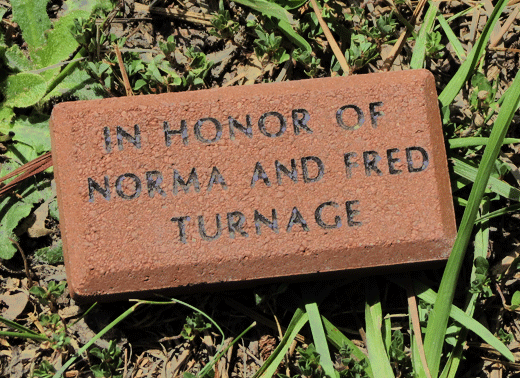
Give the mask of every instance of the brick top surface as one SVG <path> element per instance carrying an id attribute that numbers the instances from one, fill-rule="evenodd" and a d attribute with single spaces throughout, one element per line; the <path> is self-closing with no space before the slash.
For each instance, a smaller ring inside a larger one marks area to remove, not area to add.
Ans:
<path id="1" fill-rule="evenodd" d="M 133 295 L 137 292 L 194 285 L 249 280 L 441 260 L 449 256 L 456 230 L 441 124 L 433 75 L 425 70 L 403 72 L 361 75 L 168 94 L 61 103 L 54 108 L 51 119 L 52 145 L 66 267 L 71 293 L 77 299 L 93 299 L 113 294 Z"/>

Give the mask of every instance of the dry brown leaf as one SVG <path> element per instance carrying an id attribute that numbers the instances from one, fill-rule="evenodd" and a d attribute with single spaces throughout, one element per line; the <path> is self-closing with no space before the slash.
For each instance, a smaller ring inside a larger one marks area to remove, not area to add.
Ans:
<path id="1" fill-rule="evenodd" d="M 22 313 L 26 306 L 28 301 L 28 295 L 23 292 L 15 292 L 17 293 L 12 293 L 0 295 L 0 302 L 3 308 L 1 312 L 1 316 L 9 320 L 14 320 Z"/>

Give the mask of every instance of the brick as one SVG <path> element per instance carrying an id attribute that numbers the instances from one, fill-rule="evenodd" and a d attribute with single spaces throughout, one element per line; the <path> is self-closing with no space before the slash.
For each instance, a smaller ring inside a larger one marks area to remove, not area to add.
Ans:
<path id="1" fill-rule="evenodd" d="M 392 267 L 447 259 L 454 241 L 456 228 L 434 78 L 427 70 L 341 77 L 177 93 L 61 103 L 54 108 L 51 120 L 52 146 L 66 268 L 71 293 L 75 299 L 86 300 L 143 295 L 161 289 L 200 289 L 216 283 L 236 283 L 273 277 L 322 277 L 325 272 L 343 272 L 363 268 Z"/>

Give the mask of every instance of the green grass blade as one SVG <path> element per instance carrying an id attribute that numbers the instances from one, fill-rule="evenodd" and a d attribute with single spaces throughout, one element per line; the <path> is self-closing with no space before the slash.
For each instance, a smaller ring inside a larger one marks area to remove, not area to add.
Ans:
<path id="1" fill-rule="evenodd" d="M 17 330 L 21 332 L 27 333 L 35 335 L 39 335 L 39 333 L 32 330 L 24 326 L 0 316 L 0 321 L 9 327 Z"/>
<path id="2" fill-rule="evenodd" d="M 454 320 L 463 325 L 484 340 L 484 341 L 492 346 L 510 360 L 514 362 L 514 356 L 508 348 L 499 340 L 484 326 L 476 320 L 454 305 L 450 306 L 449 316 Z M 420 281 L 413 281 L 414 289 L 418 297 L 428 303 L 433 304 L 438 300 L 439 296 L 435 291 L 431 289 Z M 445 332 L 442 336 L 444 337 Z"/>
<path id="3" fill-rule="evenodd" d="M 0 336 L 9 337 L 17 337 L 27 339 L 31 339 L 41 341 L 50 341 L 50 339 L 46 336 L 42 334 L 37 334 L 25 332 L 16 332 L 4 331 L 0 331 Z"/>
<path id="4" fill-rule="evenodd" d="M 499 0 L 496 5 L 478 40 L 466 59 L 459 69 L 439 96 L 439 100 L 443 107 L 450 105 L 459 92 L 462 87 L 472 73 L 480 58 L 485 52 L 486 45 L 490 38 L 493 29 L 508 1 L 509 0 Z"/>
<path id="5" fill-rule="evenodd" d="M 429 2 L 429 7 L 424 18 L 419 34 L 418 38 L 417 38 L 410 63 L 410 69 L 419 69 L 423 68 L 425 60 L 426 50 L 427 36 L 431 33 L 435 21 L 438 8 L 438 3 Z"/>
<path id="6" fill-rule="evenodd" d="M 223 355 L 238 341 L 251 329 L 256 326 L 256 322 L 254 322 L 249 326 L 235 338 L 234 338 L 232 342 L 228 344 L 226 348 L 222 349 L 219 353 L 217 353 L 211 361 L 207 364 L 204 367 L 197 375 L 197 377 L 202 377 L 202 378 L 211 376 L 212 369 L 216 362 L 218 362 Z"/>
<path id="7" fill-rule="evenodd" d="M 365 286 L 367 299 L 365 305 L 366 331 L 367 347 L 372 369 L 375 377 L 384 377 L 386 378 L 395 377 L 389 360 L 383 340 L 381 331 L 382 321 L 382 313 L 378 290 L 376 285 L 367 281 L 367 285 Z"/>
<path id="8" fill-rule="evenodd" d="M 514 187 L 509 184 L 494 177 L 490 177 L 488 183 L 488 188 L 492 191 L 506 198 L 516 201 L 520 201 L 520 190 Z M 475 167 L 469 164 L 460 158 L 456 157 L 452 157 L 452 161 L 454 162 L 453 169 L 455 173 L 461 176 L 466 179 L 470 180 L 474 182 L 477 177 L 478 169 Z"/>
<path id="9" fill-rule="evenodd" d="M 98 333 L 82 347 L 54 374 L 53 378 L 61 378 L 65 372 L 74 362 L 78 357 L 82 354 L 100 338 L 104 335 L 133 312 L 143 302 L 138 302 L 131 307 L 109 324 Z"/>
<path id="10" fill-rule="evenodd" d="M 291 344 L 295 337 L 308 320 L 308 315 L 302 308 L 298 308 L 295 312 L 285 334 L 280 343 L 271 355 L 253 377 L 254 378 L 260 377 L 265 378 L 265 377 L 269 378 L 273 376 L 276 372 L 280 363 L 284 357 Z"/>
<path id="11" fill-rule="evenodd" d="M 338 349 L 338 350 L 344 346 L 348 346 L 355 358 L 356 358 L 360 361 L 365 361 L 368 365 L 366 372 L 370 378 L 374 378 L 372 370 L 370 366 L 370 361 L 362 351 L 348 338 L 340 331 L 327 319 L 323 316 L 321 316 L 322 321 L 328 341 Z"/>
<path id="12" fill-rule="evenodd" d="M 447 19 L 447 22 L 450 23 L 458 18 L 459 18 L 477 10 L 483 7 L 484 6 L 483 3 L 478 3 L 473 6 L 469 6 L 469 7 L 455 14 Z"/>
<path id="13" fill-rule="evenodd" d="M 475 223 L 481 222 L 490 219 L 507 214 L 512 212 L 519 211 L 520 209 L 520 204 L 516 204 L 511 206 L 494 211 L 484 215 L 476 219 Z"/>
<path id="14" fill-rule="evenodd" d="M 483 137 L 467 137 L 465 138 L 454 138 L 448 140 L 450 150 L 451 149 L 467 147 L 485 145 L 487 145 L 489 138 Z M 503 144 L 515 144 L 520 143 L 520 139 L 516 138 L 504 138 Z"/>
<path id="15" fill-rule="evenodd" d="M 428 322 L 425 338 L 425 352 L 432 377 L 438 377 L 439 367 L 445 333 L 458 277 L 466 249 L 469 243 L 473 227 L 481 201 L 504 138 L 516 109 L 520 101 L 520 73 L 517 73 L 498 115 L 490 136 L 488 144 L 485 149 L 475 182 L 472 188 L 459 228 L 452 252 L 449 258 L 445 269 L 436 301 Z M 500 0 L 493 13 L 498 10 L 502 10 L 506 3 Z"/>
<path id="16" fill-rule="evenodd" d="M 457 342 L 450 354 L 447 362 L 441 374 L 441 378 L 455 378 L 458 370 L 459 365 L 462 359 L 462 354 L 465 346 L 468 333 L 468 328 L 459 325 L 457 333 Z M 478 257 L 486 257 L 487 255 L 489 239 L 489 222 L 484 222 L 479 227 L 475 237 L 474 260 Z M 473 317 L 473 315 L 479 294 L 467 292 L 467 304 L 465 312 L 468 316 Z M 490 203 L 489 195 L 483 198 L 480 214 L 483 215 L 489 213 Z M 470 282 L 474 281 L 476 277 L 476 268 L 473 264 L 470 277 Z"/>
<path id="17" fill-rule="evenodd" d="M 437 19 L 443 30 L 445 34 L 452 46 L 458 58 L 462 63 L 466 57 L 466 53 L 462 46 L 462 45 L 457 37 L 442 14 L 438 14 Z"/>
<path id="18" fill-rule="evenodd" d="M 312 302 L 304 305 L 307 313 L 314 343 L 317 351 L 320 355 L 320 364 L 322 367 L 325 374 L 329 377 L 333 378 L 340 375 L 335 370 L 331 359 L 326 337 L 320 314 L 316 302 Z"/>

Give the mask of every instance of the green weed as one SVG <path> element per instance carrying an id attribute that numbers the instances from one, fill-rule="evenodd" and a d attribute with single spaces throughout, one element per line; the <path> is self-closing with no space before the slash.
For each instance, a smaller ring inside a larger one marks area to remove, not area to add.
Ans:
<path id="1" fill-rule="evenodd" d="M 54 366 L 49 362 L 45 360 L 44 360 L 34 369 L 32 377 L 39 378 L 52 378 L 56 372 L 56 370 Z"/>
<path id="2" fill-rule="evenodd" d="M 115 340 L 110 340 L 108 348 L 102 349 L 96 347 L 91 349 L 89 352 L 100 360 L 100 363 L 98 364 L 91 365 L 91 369 L 95 377 L 117 378 L 122 377 L 122 372 L 120 372 L 123 364 L 122 355 L 121 349 L 117 347 Z"/>
<path id="3" fill-rule="evenodd" d="M 55 281 L 50 281 L 47 288 L 41 286 L 35 285 L 28 291 L 32 294 L 39 300 L 41 304 L 46 305 L 50 303 L 56 304 L 56 300 L 63 294 L 66 288 L 67 283 L 64 281 L 58 283 Z"/>
<path id="4" fill-rule="evenodd" d="M 211 323 L 206 322 L 202 314 L 197 312 L 192 315 L 186 318 L 186 322 L 181 333 L 184 338 L 188 340 L 192 340 L 202 332 L 210 328 L 211 328 Z"/>
<path id="5" fill-rule="evenodd" d="M 256 54 L 262 62 L 272 62 L 277 64 L 282 63 L 290 59 L 290 56 L 282 46 L 282 37 L 275 35 L 275 33 L 269 33 L 265 31 L 258 27 L 255 31 L 258 37 L 254 42 L 255 44 L 255 52 Z"/>
<path id="6" fill-rule="evenodd" d="M 233 38 L 240 26 L 237 22 L 233 20 L 228 10 L 224 8 L 223 0 L 219 1 L 219 10 L 211 21 L 213 28 L 208 32 L 212 35 L 225 39 Z"/>

